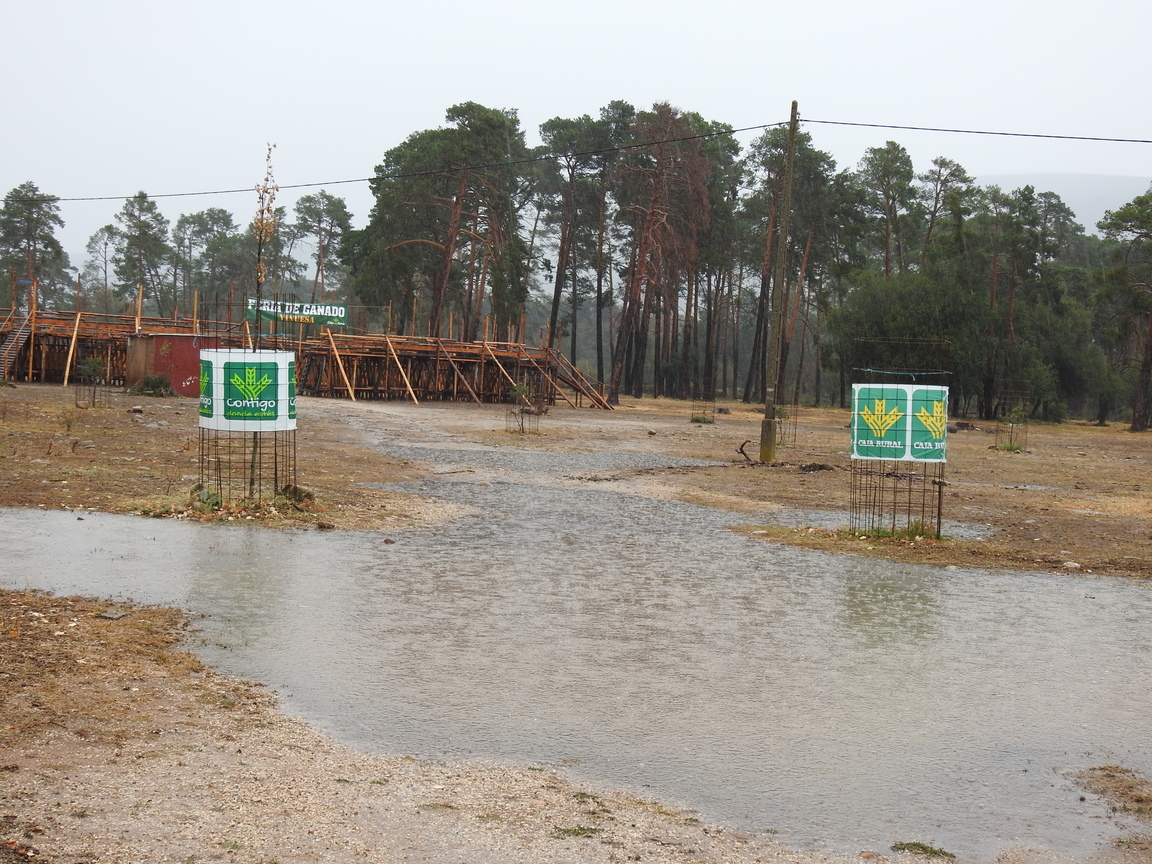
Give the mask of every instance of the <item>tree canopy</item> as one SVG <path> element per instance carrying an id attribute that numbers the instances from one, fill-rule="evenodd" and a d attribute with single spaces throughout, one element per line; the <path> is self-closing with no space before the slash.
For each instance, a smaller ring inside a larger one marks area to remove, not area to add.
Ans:
<path id="1" fill-rule="evenodd" d="M 796 138 L 787 237 L 780 238 L 787 129 L 775 125 L 743 147 L 727 125 L 662 102 L 644 109 L 616 100 L 593 113 L 546 119 L 532 148 L 515 110 L 464 102 L 447 108 L 442 126 L 414 132 L 384 153 L 369 182 L 374 202 L 365 225 L 357 228 L 343 200 L 322 190 L 300 196 L 290 214 L 278 207 L 267 238 L 219 207 L 181 214 L 171 223 L 144 191 L 132 197 L 89 242 L 78 288 L 55 234 L 62 225 L 58 200 L 28 182 L 9 192 L 0 211 L 0 259 L 8 271 L 40 279 L 47 304 L 84 301 L 105 311 L 121 311 L 143 289 L 146 308 L 164 316 L 187 311 L 197 302 L 205 316 L 228 317 L 258 281 L 267 293 L 308 299 L 337 298 L 355 307 L 356 327 L 422 336 L 530 342 L 559 352 L 605 383 L 611 401 L 625 394 L 763 401 L 772 298 L 779 298 L 782 353 L 776 401 L 844 404 L 865 343 L 889 340 L 936 345 L 921 361 L 946 364 L 955 411 L 996 418 L 1014 393 L 1037 418 L 1132 416 L 1133 428 L 1148 428 L 1152 408 L 1152 192 L 1120 205 L 1089 235 L 1060 196 L 1044 189 L 981 187 L 960 164 L 944 155 L 918 166 L 898 141 L 869 146 L 854 165 L 839 167 L 802 127 Z"/>

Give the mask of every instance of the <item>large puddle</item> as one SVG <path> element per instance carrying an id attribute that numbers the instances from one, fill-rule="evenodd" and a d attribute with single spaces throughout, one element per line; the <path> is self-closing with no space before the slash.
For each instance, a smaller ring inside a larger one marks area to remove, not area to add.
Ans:
<path id="1" fill-rule="evenodd" d="M 990 860 L 1005 847 L 1022 845 L 1084 856 L 1115 833 L 1101 803 L 1081 798 L 1065 773 L 1111 761 L 1152 773 L 1152 591 L 1147 585 L 1103 578 L 910 567 L 772 546 L 729 531 L 741 518 L 705 508 L 643 498 L 563 479 L 577 473 L 644 463 L 642 456 L 548 455 L 515 448 L 424 448 L 384 441 L 399 456 L 436 459 L 443 474 L 404 488 L 474 506 L 476 515 L 419 535 L 323 534 L 60 512 L 0 510 L 5 547 L 4 585 L 168 603 L 205 614 L 202 656 L 228 673 L 266 682 L 282 694 L 285 707 L 356 747 L 442 758 L 478 756 L 561 767 L 572 775 L 699 809 L 709 817 L 804 846 L 851 852 L 917 839 L 969 858 Z"/>

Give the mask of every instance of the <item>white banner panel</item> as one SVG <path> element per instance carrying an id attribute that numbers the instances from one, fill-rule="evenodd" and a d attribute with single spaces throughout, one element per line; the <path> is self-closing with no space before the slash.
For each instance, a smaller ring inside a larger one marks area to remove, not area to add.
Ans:
<path id="1" fill-rule="evenodd" d="M 296 426 L 295 352 L 217 349 L 200 351 L 200 386 L 199 425 L 204 428 L 228 431 L 260 432 L 294 430 Z"/>

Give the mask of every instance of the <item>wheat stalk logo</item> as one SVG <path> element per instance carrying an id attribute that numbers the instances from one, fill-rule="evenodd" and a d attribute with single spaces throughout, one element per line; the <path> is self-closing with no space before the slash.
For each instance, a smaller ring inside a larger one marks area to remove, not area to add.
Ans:
<path id="1" fill-rule="evenodd" d="M 260 395 L 267 386 L 272 383 L 272 379 L 265 373 L 258 381 L 256 377 L 257 371 L 254 367 L 245 367 L 243 379 L 238 373 L 233 375 L 230 382 L 246 399 L 254 401 L 258 399 Z"/>
<path id="2" fill-rule="evenodd" d="M 933 401 L 933 412 L 931 416 L 923 406 L 914 416 L 928 429 L 934 440 L 943 438 L 946 430 L 947 416 L 945 409 L 945 403 L 941 401 Z"/>
<path id="3" fill-rule="evenodd" d="M 860 414 L 874 435 L 878 438 L 884 438 L 886 434 L 899 420 L 904 414 L 895 405 L 889 412 L 886 405 L 887 399 L 875 399 L 873 410 L 866 407 L 861 409 Z"/>

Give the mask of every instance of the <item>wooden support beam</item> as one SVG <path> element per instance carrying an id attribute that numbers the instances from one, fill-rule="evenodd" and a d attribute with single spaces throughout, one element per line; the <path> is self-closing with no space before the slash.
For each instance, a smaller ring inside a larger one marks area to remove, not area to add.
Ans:
<path id="1" fill-rule="evenodd" d="M 569 371 L 573 386 L 580 392 L 587 396 L 598 407 L 609 410 L 615 410 L 595 388 L 584 386 L 587 380 L 583 374 L 567 360 L 565 356 L 557 349 L 550 349 L 549 353 L 558 366 L 565 368 Z"/>
<path id="2" fill-rule="evenodd" d="M 63 378 L 63 386 L 67 388 L 69 381 L 69 376 L 80 327 L 81 317 L 81 313 L 78 309 L 76 313 L 76 318 L 65 366 Z"/>
<path id="3" fill-rule="evenodd" d="M 512 378 L 501 363 L 492 350 L 487 341 L 483 341 L 482 345 L 506 379 L 515 387 L 519 386 L 519 382 Z M 531 407 L 531 402 L 521 393 L 522 400 Z"/>
<path id="4" fill-rule="evenodd" d="M 341 357 L 337 349 L 330 329 L 326 331 L 331 347 L 334 356 L 337 362 L 340 373 L 346 387 L 350 400 L 354 402 L 356 401 L 355 393 L 346 373 Z"/>
<path id="5" fill-rule="evenodd" d="M 444 348 L 442 340 L 437 340 L 439 351 L 443 354 L 450 364 L 458 380 L 465 386 L 477 405 L 482 405 L 482 402 L 461 372 L 456 363 Z"/>
<path id="6" fill-rule="evenodd" d="M 568 403 L 573 408 L 577 407 L 573 401 L 567 397 L 557 385 L 553 377 L 545 370 L 540 367 L 522 345 L 518 345 L 517 347 L 521 356 L 528 360 L 541 374 L 545 379 L 550 381 L 555 389 Z"/>
<path id="7" fill-rule="evenodd" d="M 387 334 L 384 337 L 386 344 L 407 388 L 409 394 L 415 404 L 420 404 L 418 400 L 407 375 L 403 367 L 392 343 Z"/>

